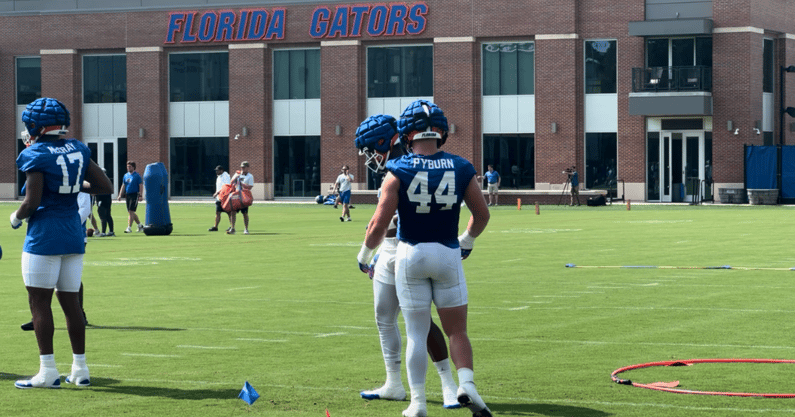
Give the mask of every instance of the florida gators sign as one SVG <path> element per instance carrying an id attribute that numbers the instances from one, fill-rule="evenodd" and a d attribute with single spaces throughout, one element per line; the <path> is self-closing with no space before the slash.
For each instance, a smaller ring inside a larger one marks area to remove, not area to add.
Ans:
<path id="1" fill-rule="evenodd" d="M 184 11 L 170 13 L 165 44 L 180 43 L 279 40 L 284 39 L 287 20 L 287 11 L 284 7 L 271 9 L 244 9 L 237 11 L 226 10 Z M 428 8 L 424 2 L 410 4 L 402 3 L 363 5 L 318 6 L 313 12 L 308 32 L 311 37 L 317 39 L 351 38 L 360 37 L 364 33 L 373 37 L 415 35 L 422 33 L 426 29 Z"/>

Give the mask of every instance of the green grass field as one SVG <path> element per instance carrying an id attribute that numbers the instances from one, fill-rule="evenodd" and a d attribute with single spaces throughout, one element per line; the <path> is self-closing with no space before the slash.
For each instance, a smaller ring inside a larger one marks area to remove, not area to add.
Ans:
<path id="1" fill-rule="evenodd" d="M 373 316 L 371 282 L 357 267 L 355 259 L 374 206 L 357 205 L 351 223 L 338 222 L 339 210 L 315 204 L 256 204 L 251 210 L 251 236 L 206 232 L 212 223 L 213 204 L 170 204 L 174 233 L 164 237 L 122 233 L 126 219 L 122 204 L 114 205 L 116 238 L 91 238 L 84 261 L 85 307 L 91 327 L 87 329 L 87 357 L 93 385 L 82 390 L 66 384 L 59 390 L 17 390 L 12 382 L 38 372 L 38 353 L 33 333 L 18 329 L 30 316 L 19 267 L 24 231 L 1 226 L 0 292 L 2 343 L 0 354 L 0 415 L 127 415 L 131 416 L 206 415 L 326 416 L 398 416 L 409 402 L 364 401 L 357 393 L 381 385 L 385 373 Z M 674 394 L 614 384 L 609 373 L 623 366 L 664 360 L 706 358 L 760 358 L 795 359 L 793 338 L 795 262 L 790 236 L 793 206 L 706 206 L 617 205 L 601 208 L 542 206 L 540 216 L 530 207 L 503 206 L 492 210 L 490 226 L 476 242 L 472 256 L 464 262 L 470 296 L 469 334 L 474 346 L 477 388 L 496 416 L 697 416 L 794 415 L 795 399 L 768 399 Z M 702 364 L 689 367 L 645 368 L 619 375 L 643 383 L 679 380 L 681 389 L 795 394 L 795 364 Z M 71 358 L 63 316 L 56 302 L 55 356 L 60 373 L 68 374 Z M 469 416 L 468 410 L 443 410 L 436 369 L 430 368 L 427 387 L 430 416 Z M 246 380 L 262 395 L 251 407 L 236 397 Z M 691 269 L 633 269 L 616 267 L 634 265 L 695 267 Z M 722 265 L 748 269 L 717 270 L 696 268 Z M 0 213 L 10 213 L 18 204 L 2 203 Z M 470 213 L 463 209 L 462 226 Z M 564 268 L 568 262 L 581 268 Z"/>

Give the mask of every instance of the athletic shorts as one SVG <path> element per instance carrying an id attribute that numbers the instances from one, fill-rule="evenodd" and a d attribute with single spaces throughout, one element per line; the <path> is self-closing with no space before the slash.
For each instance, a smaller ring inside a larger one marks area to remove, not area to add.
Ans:
<path id="1" fill-rule="evenodd" d="M 375 266 L 375 270 L 373 280 L 394 286 L 395 284 L 395 259 L 397 248 L 397 238 L 385 238 L 378 252 L 378 259 Z"/>
<path id="2" fill-rule="evenodd" d="M 496 183 L 494 184 L 490 184 L 492 183 L 488 184 L 488 193 L 492 194 L 496 194 L 498 191 L 498 187 Z"/>
<path id="3" fill-rule="evenodd" d="M 395 262 L 395 284 L 401 309 L 405 311 L 416 311 L 429 310 L 432 302 L 437 308 L 451 308 L 468 304 L 467 288 L 462 266 L 460 248 L 453 249 L 438 243 L 422 243 L 411 245 L 405 242 L 399 242 Z"/>
<path id="4" fill-rule="evenodd" d="M 236 211 L 237 213 L 248 214 L 248 211 L 249 207 L 245 207 Z"/>
<path id="5" fill-rule="evenodd" d="M 339 198 L 342 204 L 349 204 L 350 202 L 351 192 L 349 189 L 348 191 L 340 192 Z"/>
<path id="6" fill-rule="evenodd" d="M 216 208 L 216 213 L 225 212 L 222 207 L 222 203 L 223 202 L 216 200 L 216 204 L 215 202 Z"/>
<path id="7" fill-rule="evenodd" d="M 22 274 L 24 283 L 26 287 L 32 287 L 50 289 L 54 289 L 64 292 L 78 292 L 80 287 L 83 265 L 83 254 L 53 255 L 38 255 L 22 252 Z"/>
<path id="8" fill-rule="evenodd" d="M 130 211 L 134 212 L 137 210 L 138 202 L 138 193 L 127 193 L 126 196 L 126 206 L 128 211 Z"/>

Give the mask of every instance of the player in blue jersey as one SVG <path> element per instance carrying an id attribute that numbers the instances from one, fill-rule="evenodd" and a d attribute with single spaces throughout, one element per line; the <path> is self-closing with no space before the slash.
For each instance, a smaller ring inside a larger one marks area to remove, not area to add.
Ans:
<path id="1" fill-rule="evenodd" d="M 123 177 L 123 184 L 120 189 L 118 196 L 119 201 L 124 196 L 128 213 L 128 226 L 123 233 L 132 233 L 132 225 L 134 221 L 137 225 L 137 232 L 143 232 L 143 227 L 136 212 L 138 204 L 142 199 L 143 195 L 143 181 L 141 176 L 136 171 L 136 163 L 133 161 L 127 161 L 127 172 Z"/>
<path id="2" fill-rule="evenodd" d="M 405 400 L 406 395 L 401 376 L 401 338 L 397 319 L 400 311 L 395 284 L 395 259 L 397 247 L 396 230 L 397 216 L 393 216 L 385 238 L 377 253 L 377 261 L 370 267 L 373 286 L 375 319 L 379 333 L 380 342 L 386 370 L 386 382 L 382 387 L 360 392 L 361 397 L 367 399 Z M 365 165 L 376 175 L 382 175 L 387 161 L 392 157 L 401 155 L 400 148 L 396 143 L 398 138 L 396 120 L 391 116 L 378 114 L 370 117 L 362 122 L 356 132 L 355 144 L 360 154 L 366 156 Z M 432 322 L 427 340 L 428 352 L 442 381 L 443 404 L 444 408 L 460 408 L 457 398 L 457 389 L 450 364 L 444 335 L 437 325 Z"/>
<path id="3" fill-rule="evenodd" d="M 489 410 L 478 394 L 474 384 L 472 350 L 466 330 L 467 316 L 467 291 L 461 260 L 470 254 L 476 237 L 482 233 L 489 221 L 489 212 L 472 164 L 463 158 L 439 150 L 447 138 L 447 120 L 439 106 L 424 100 L 416 100 L 405 109 L 398 123 L 401 141 L 410 153 L 387 163 L 388 173 L 382 185 L 382 194 L 358 257 L 360 268 L 366 270 L 375 249 L 383 240 L 396 209 L 399 217 L 397 229 L 398 246 L 395 262 L 395 282 L 400 306 L 405 318 L 407 339 L 407 367 L 412 403 L 403 412 L 403 416 L 426 416 L 425 379 L 427 364 L 426 341 L 430 326 L 431 304 L 435 305 L 444 330 L 450 341 L 450 353 L 458 372 L 459 386 L 457 394 L 459 403 L 469 408 L 475 416 L 492 416 Z M 459 211 L 463 200 L 472 213 L 465 232 L 458 237 Z"/>
<path id="4" fill-rule="evenodd" d="M 65 380 L 78 386 L 90 385 L 89 373 L 85 360 L 85 326 L 78 296 L 82 272 L 85 234 L 78 211 L 77 195 L 80 191 L 91 193 L 112 193 L 112 185 L 99 166 L 90 159 L 91 153 L 88 147 L 78 140 L 62 138 L 70 122 L 69 112 L 63 104 L 53 98 L 41 98 L 29 103 L 22 115 L 28 147 L 20 153 L 16 161 L 19 169 L 26 173 L 25 197 L 19 208 L 10 215 L 11 226 L 16 229 L 27 219 L 28 223 L 22 256 L 22 276 L 27 290 L 40 356 L 40 370 L 34 377 L 14 382 L 17 388 L 60 388 L 60 376 L 55 365 L 53 345 L 54 326 L 51 305 L 54 289 L 64 313 L 73 354 L 71 373 Z M 91 185 L 87 188 L 83 187 L 84 180 Z"/>

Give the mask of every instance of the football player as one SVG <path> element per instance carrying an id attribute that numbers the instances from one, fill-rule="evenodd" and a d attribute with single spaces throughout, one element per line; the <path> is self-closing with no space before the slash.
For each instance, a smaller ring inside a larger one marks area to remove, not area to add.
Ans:
<path id="1" fill-rule="evenodd" d="M 78 296 L 82 272 L 85 236 L 78 211 L 77 195 L 81 191 L 100 194 L 113 192 L 110 180 L 92 160 L 89 148 L 78 140 L 63 138 L 70 123 L 70 112 L 60 101 L 50 98 L 40 98 L 27 105 L 21 117 L 27 133 L 23 139 L 28 147 L 20 153 L 16 161 L 19 169 L 26 173 L 25 197 L 19 208 L 10 215 L 11 227 L 17 230 L 26 219 L 28 223 L 22 256 L 22 276 L 27 290 L 40 356 L 40 370 L 34 377 L 14 382 L 17 388 L 60 388 L 60 376 L 55 364 L 53 345 L 54 326 L 51 305 L 54 289 L 64 312 L 73 354 L 72 369 L 65 382 L 81 386 L 90 386 L 89 372 L 85 359 L 85 324 Z M 87 189 L 83 185 L 84 179 L 91 185 Z"/>
<path id="2" fill-rule="evenodd" d="M 385 238 L 377 254 L 377 262 L 367 267 L 373 282 L 375 320 L 378 328 L 381 346 L 386 369 L 386 382 L 381 388 L 360 392 L 361 398 L 370 399 L 405 400 L 406 395 L 401 376 L 401 339 L 397 319 L 400 310 L 395 287 L 394 261 L 397 247 L 396 232 L 397 216 L 393 216 Z M 366 157 L 365 164 L 375 175 L 383 175 L 386 161 L 401 154 L 397 141 L 397 129 L 396 120 L 391 116 L 378 114 L 370 117 L 361 123 L 356 132 L 355 145 L 361 155 Z M 444 408 L 460 408 L 456 395 L 456 385 L 449 362 L 447 347 L 443 333 L 432 321 L 427 339 L 428 352 L 442 380 L 443 404 Z"/>
<path id="3" fill-rule="evenodd" d="M 466 331 L 467 315 L 467 289 L 461 261 L 471 253 L 475 239 L 484 231 L 489 219 L 489 211 L 477 180 L 474 166 L 466 159 L 439 150 L 447 139 L 448 125 L 443 110 L 427 100 L 416 100 L 406 108 L 397 124 L 401 141 L 410 153 L 386 163 L 387 174 L 382 186 L 382 194 L 357 259 L 360 265 L 369 263 L 375 249 L 384 240 L 395 209 L 399 217 L 397 232 L 398 245 L 395 261 L 395 283 L 400 306 L 405 318 L 407 339 L 407 367 L 411 398 L 410 406 L 402 412 L 404 416 L 426 416 L 425 377 L 427 364 L 426 341 L 430 325 L 431 305 L 435 304 L 444 330 L 450 341 L 451 357 L 458 371 L 459 386 L 457 393 L 459 403 L 469 408 L 474 416 L 492 416 L 489 410 L 477 392 L 473 379 L 473 361 L 472 348 Z M 472 213 L 466 231 L 458 237 L 459 211 L 463 200 Z"/>

